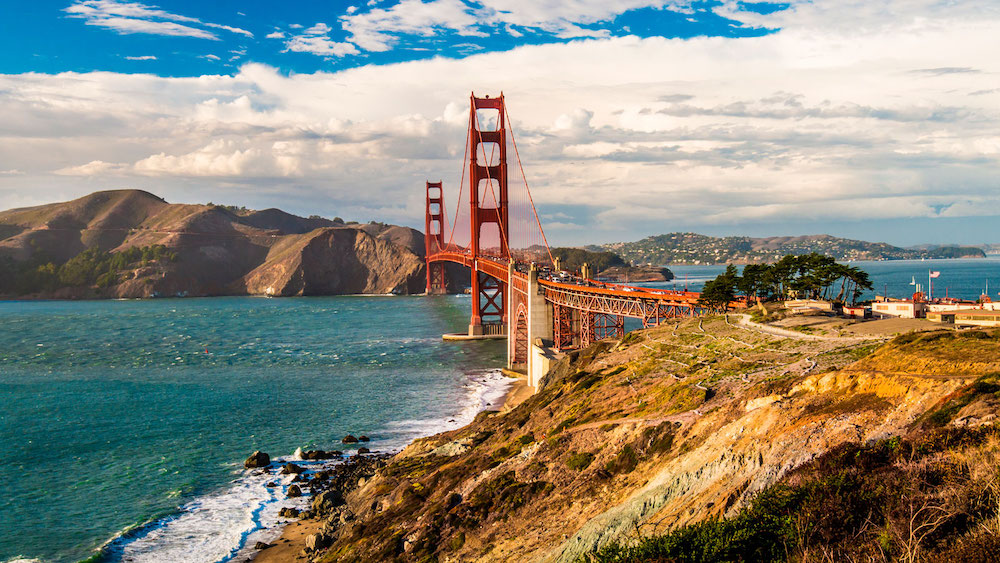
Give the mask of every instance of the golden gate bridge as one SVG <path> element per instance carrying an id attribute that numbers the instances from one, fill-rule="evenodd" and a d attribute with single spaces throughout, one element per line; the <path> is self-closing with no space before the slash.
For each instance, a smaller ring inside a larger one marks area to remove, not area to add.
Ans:
<path id="1" fill-rule="evenodd" d="M 503 96 L 478 98 L 472 93 L 456 215 L 449 226 L 442 182 L 426 182 L 425 244 L 428 294 L 446 294 L 448 284 L 446 263 L 454 263 L 470 268 L 472 307 L 467 337 L 507 337 L 509 369 L 526 373 L 533 388 L 544 373 L 549 349 L 558 352 L 584 347 L 600 339 L 625 336 L 625 317 L 640 319 L 644 328 L 658 325 L 667 319 L 700 315 L 708 312 L 699 302 L 700 293 L 656 289 L 595 281 L 587 264 L 575 276 L 561 270 L 559 261 L 553 258 L 524 173 Z M 507 164 L 508 138 L 513 149 L 519 174 L 511 183 Z M 462 205 L 462 197 L 467 188 L 468 206 Z"/>

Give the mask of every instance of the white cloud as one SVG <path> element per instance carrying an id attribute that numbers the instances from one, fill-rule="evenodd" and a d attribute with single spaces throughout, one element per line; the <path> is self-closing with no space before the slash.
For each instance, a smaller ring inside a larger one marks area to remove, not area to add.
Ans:
<path id="1" fill-rule="evenodd" d="M 341 57 L 360 53 L 354 44 L 347 42 L 339 42 L 331 40 L 327 34 L 333 29 L 324 23 L 318 23 L 299 34 L 290 38 L 285 44 L 285 51 L 309 53 L 324 57 Z"/>
<path id="2" fill-rule="evenodd" d="M 121 34 L 139 33 L 172 36 L 183 36 L 214 40 L 219 40 L 218 35 L 204 28 L 217 29 L 252 37 L 252 33 L 246 30 L 216 23 L 204 22 L 199 19 L 176 14 L 162 10 L 157 7 L 124 0 L 76 0 L 76 2 L 63 10 L 71 17 L 83 19 L 85 24 L 113 30 Z"/>
<path id="3" fill-rule="evenodd" d="M 282 39 L 286 37 L 285 33 L 279 30 L 278 30 L 266 35 L 265 38 L 270 39 Z"/>
<path id="4" fill-rule="evenodd" d="M 208 60 L 217 61 L 221 60 L 221 57 L 218 56 L 213 54 L 205 54 L 200 57 Z"/>
<path id="5" fill-rule="evenodd" d="M 102 176 L 114 173 L 118 173 L 127 169 L 127 165 L 106 162 L 99 160 L 95 160 L 82 165 L 64 168 L 55 171 L 55 174 L 67 176 Z"/>
<path id="6" fill-rule="evenodd" d="M 23 171 L 16 169 L 10 169 L 8 170 L 0 170 L 0 176 L 21 176 L 25 174 Z"/>
<path id="7" fill-rule="evenodd" d="M 829 32 L 818 25 L 827 7 L 799 4 L 772 17 L 786 27 L 778 33 L 754 38 L 642 39 L 631 37 L 526 47 L 454 60 L 441 58 L 325 73 L 287 75 L 265 65 L 245 64 L 236 75 L 175 78 L 107 73 L 0 76 L 0 152 L 5 166 L 30 172 L 3 182 L 33 182 L 57 193 L 91 191 L 100 183 L 139 185 L 179 202 L 189 184 L 218 200 L 310 210 L 326 204 L 338 215 L 422 224 L 422 181 L 442 179 L 454 199 L 460 177 L 469 92 L 506 95 L 518 147 L 536 202 L 549 214 L 570 205 L 589 209 L 560 223 L 586 225 L 590 242 L 739 222 L 812 224 L 830 218 L 962 217 L 1000 210 L 996 179 L 1000 163 L 1000 107 L 996 102 L 1000 15 L 962 5 L 923 3 L 909 12 L 889 1 L 885 15 L 859 5 L 857 14 L 841 13 Z M 319 40 L 314 47 L 335 57 L 332 25 L 317 25 L 296 35 Z M 521 180 L 511 151 L 512 191 Z M 15 199 L 0 188 L 0 209 Z M 56 176 L 37 174 L 36 170 L 59 170 Z M 296 199 L 277 194 L 295 188 Z"/>
<path id="8" fill-rule="evenodd" d="M 466 4 L 460 0 L 433 0 L 426 2 L 419 0 L 403 0 L 397 4 L 387 9 L 377 8 L 361 13 L 349 14 L 341 17 L 342 27 L 349 35 L 348 40 L 367 51 L 387 51 L 395 41 L 395 34 L 407 34 L 423 36 L 435 35 L 437 28 L 449 29 L 463 35 L 485 35 L 479 28 L 481 22 L 479 13 L 475 12 Z"/>
<path id="9" fill-rule="evenodd" d="M 144 61 L 157 60 L 157 57 L 152 55 L 146 55 L 142 56 L 126 56 L 125 59 L 133 61 Z"/>
<path id="10" fill-rule="evenodd" d="M 610 21 L 622 13 L 641 8 L 665 9 L 682 13 L 692 13 L 689 1 L 645 0 L 621 0 L 617 2 L 602 0 L 578 0 L 571 2 L 556 0 L 485 0 L 465 2 L 461 0 L 403 0 L 389 7 L 361 11 L 349 10 L 340 19 L 343 30 L 348 33 L 348 40 L 365 51 L 387 51 L 399 41 L 401 36 L 412 35 L 424 37 L 433 36 L 440 30 L 447 30 L 461 35 L 485 37 L 495 32 L 494 28 L 502 29 L 513 38 L 522 37 L 524 28 L 547 33 L 559 38 L 602 38 L 611 35 L 608 29 L 582 27 Z"/>

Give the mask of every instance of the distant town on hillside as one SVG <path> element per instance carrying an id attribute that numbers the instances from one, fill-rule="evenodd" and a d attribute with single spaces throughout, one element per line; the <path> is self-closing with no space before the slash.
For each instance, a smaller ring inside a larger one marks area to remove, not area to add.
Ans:
<path id="1" fill-rule="evenodd" d="M 673 264 L 743 264 L 773 262 L 788 254 L 804 254 L 815 252 L 834 257 L 837 261 L 847 261 L 952 258 L 981 258 L 987 256 L 982 247 L 949 245 L 903 248 L 887 244 L 840 238 L 829 235 L 816 235 L 756 238 L 741 236 L 715 237 L 693 233 L 676 232 L 661 235 L 651 236 L 635 242 L 620 242 L 588 247 L 588 249 L 614 252 L 627 261 L 636 264 L 668 265 Z"/>

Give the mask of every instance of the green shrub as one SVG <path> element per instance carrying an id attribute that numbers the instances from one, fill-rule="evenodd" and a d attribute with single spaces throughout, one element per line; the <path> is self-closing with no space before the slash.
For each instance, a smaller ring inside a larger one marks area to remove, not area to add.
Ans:
<path id="1" fill-rule="evenodd" d="M 629 473 L 634 470 L 638 463 L 638 456 L 634 449 L 629 445 L 625 445 L 612 460 L 605 465 L 605 470 L 612 474 L 618 474 Z"/>
<path id="2" fill-rule="evenodd" d="M 594 454 L 587 452 L 582 452 L 578 453 L 571 453 L 566 462 L 567 467 L 573 470 L 581 471 L 587 468 L 594 460 Z"/>

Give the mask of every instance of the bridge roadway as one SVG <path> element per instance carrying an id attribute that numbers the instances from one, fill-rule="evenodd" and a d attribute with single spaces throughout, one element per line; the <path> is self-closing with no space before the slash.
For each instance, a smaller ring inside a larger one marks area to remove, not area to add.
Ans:
<path id="1" fill-rule="evenodd" d="M 562 307 L 591 314 L 636 318 L 642 321 L 645 327 L 658 325 L 664 319 L 696 315 L 706 312 L 698 302 L 700 294 L 696 292 L 665 290 L 609 283 L 572 277 L 562 279 L 540 273 L 537 281 L 546 302 L 553 306 Z M 522 294 L 524 299 L 528 298 L 529 272 L 531 265 L 518 262 L 511 263 L 499 258 L 479 256 L 474 257 L 464 249 L 444 250 L 427 256 L 427 262 L 453 262 L 485 274 L 508 286 L 511 291 Z"/>

